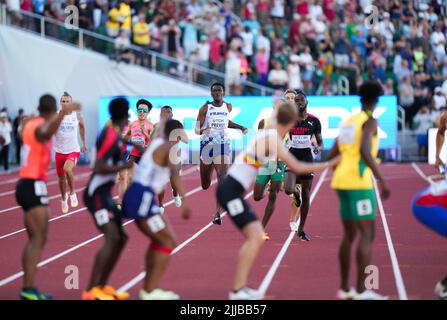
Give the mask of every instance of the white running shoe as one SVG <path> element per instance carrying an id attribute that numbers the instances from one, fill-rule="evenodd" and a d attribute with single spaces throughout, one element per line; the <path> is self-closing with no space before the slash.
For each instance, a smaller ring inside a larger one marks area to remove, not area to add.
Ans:
<path id="1" fill-rule="evenodd" d="M 236 292 L 232 291 L 229 294 L 229 299 L 232 300 L 259 300 L 263 299 L 263 294 L 257 290 L 245 287 L 243 288 L 242 288 Z"/>
<path id="2" fill-rule="evenodd" d="M 68 201 L 68 195 L 66 195 L 65 201 L 63 198 L 61 201 L 61 207 L 62 213 L 66 214 L 69 210 Z"/>
<path id="3" fill-rule="evenodd" d="M 163 206 L 161 206 L 160 205 L 159 210 L 160 215 L 163 215 L 164 214 L 164 210 L 165 210 Z"/>
<path id="4" fill-rule="evenodd" d="M 357 293 L 354 297 L 354 300 L 388 300 L 388 297 L 386 296 L 381 295 L 377 293 L 372 290 L 366 290 L 361 293 Z"/>
<path id="5" fill-rule="evenodd" d="M 292 221 L 289 223 L 291 231 L 296 232 L 298 229 L 298 223 L 293 221 Z"/>
<path id="6" fill-rule="evenodd" d="M 78 206 L 78 201 L 76 193 L 72 193 L 74 194 L 70 194 L 70 204 L 72 208 L 73 206 L 73 208 Z"/>
<path id="7" fill-rule="evenodd" d="M 447 288 L 440 282 L 438 282 L 435 287 L 435 292 L 438 296 L 439 298 L 443 300 L 447 300 Z"/>
<path id="8" fill-rule="evenodd" d="M 176 207 L 179 208 L 182 204 L 182 200 L 180 196 L 178 195 L 174 197 L 174 202 Z"/>
<path id="9" fill-rule="evenodd" d="M 357 293 L 355 289 L 351 287 L 349 291 L 344 291 L 343 289 L 339 289 L 336 294 L 336 299 L 341 300 L 353 300 Z"/>
<path id="10" fill-rule="evenodd" d="M 143 300 L 179 300 L 180 296 L 177 294 L 171 291 L 166 291 L 159 288 L 155 289 L 149 293 L 144 290 L 140 290 L 140 299 Z"/>

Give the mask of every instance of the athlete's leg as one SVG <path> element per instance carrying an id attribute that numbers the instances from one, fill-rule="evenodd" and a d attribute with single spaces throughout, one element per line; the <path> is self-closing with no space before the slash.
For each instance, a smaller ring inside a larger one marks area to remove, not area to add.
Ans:
<path id="1" fill-rule="evenodd" d="M 214 160 L 214 166 L 216 173 L 218 181 L 219 185 L 223 180 L 227 174 L 228 168 L 230 163 L 230 159 L 227 155 L 222 155 L 217 157 Z M 216 212 L 220 214 L 224 211 L 222 207 L 218 205 L 217 200 L 216 203 Z"/>
<path id="2" fill-rule="evenodd" d="M 370 265 L 372 253 L 372 247 L 375 234 L 375 219 L 365 219 L 354 222 L 359 232 L 360 238 L 358 244 L 356 256 L 357 264 L 357 292 L 360 293 L 365 290 L 365 280 L 366 276 L 365 269 L 368 265 Z"/>
<path id="3" fill-rule="evenodd" d="M 75 166 L 75 161 L 74 163 L 71 159 L 67 159 L 65 162 L 64 167 L 63 167 L 68 184 L 70 193 L 70 195 L 74 194 L 74 182 L 73 169 Z"/>
<path id="4" fill-rule="evenodd" d="M 99 228 L 104 235 L 104 241 L 103 245 L 96 255 L 88 289 L 89 290 L 96 286 L 104 286 L 107 282 L 109 276 L 114 267 L 127 240 L 127 238 L 120 228 L 122 228 L 114 219 Z"/>
<path id="5" fill-rule="evenodd" d="M 296 181 L 296 177 L 295 173 L 288 171 L 285 172 L 284 181 L 284 190 L 287 195 L 292 195 L 295 190 Z"/>
<path id="6" fill-rule="evenodd" d="M 273 181 L 275 182 L 271 182 L 270 189 L 269 197 L 268 198 L 268 202 L 266 206 L 264 215 L 262 220 L 262 224 L 264 228 L 265 228 L 268 223 L 269 220 L 275 209 L 276 199 L 277 201 L 277 196 L 281 188 L 282 182 L 278 181 Z"/>
<path id="7" fill-rule="evenodd" d="M 259 201 L 263 199 L 265 195 L 264 193 L 266 185 L 264 184 L 255 183 L 253 190 L 253 195 L 254 201 Z"/>
<path id="8" fill-rule="evenodd" d="M 356 228 L 354 222 L 351 220 L 343 220 L 343 228 L 344 232 L 343 237 L 339 249 L 339 258 L 341 278 L 341 286 L 340 288 L 347 292 L 349 291 L 349 275 L 351 256 L 351 248 L 352 244 L 355 239 L 356 235 Z"/>
<path id="9" fill-rule="evenodd" d="M 128 170 L 121 170 L 118 174 L 118 191 L 119 203 L 122 203 L 123 197 L 124 194 L 127 189 L 128 185 L 128 177 L 127 179 Z"/>
<path id="10" fill-rule="evenodd" d="M 310 204 L 310 195 L 312 183 L 313 179 L 311 179 L 303 180 L 305 179 L 301 180 L 301 197 L 300 218 L 300 223 L 298 228 L 298 232 L 304 231 L 303 230 L 306 221 L 309 210 Z M 294 194 L 294 197 L 300 196 L 298 194 Z"/>
<path id="11" fill-rule="evenodd" d="M 42 251 L 47 239 L 47 235 L 49 214 L 49 207 L 45 206 L 37 206 L 25 212 L 25 225 L 28 236 L 28 240 L 24 248 L 22 256 L 22 267 L 24 272 L 23 283 L 23 288 L 31 288 L 34 284 L 34 280 L 37 269 L 37 265 L 40 259 Z"/>
<path id="12" fill-rule="evenodd" d="M 58 180 L 59 188 L 61 195 L 62 200 L 65 201 L 67 200 L 67 179 L 65 174 L 61 175 L 63 176 L 58 176 Z"/>
<path id="13" fill-rule="evenodd" d="M 210 187 L 211 183 L 211 179 L 214 167 L 212 163 L 209 164 L 204 162 L 201 158 L 200 161 L 200 171 L 201 185 L 203 190 L 207 190 Z"/>
<path id="14" fill-rule="evenodd" d="M 240 250 L 239 255 L 233 287 L 233 290 L 236 291 L 246 286 L 247 280 L 250 270 L 259 251 L 264 241 L 263 238 L 263 229 L 261 223 L 258 221 L 253 221 L 245 226 L 242 230 L 242 232 L 245 238 L 245 241 Z"/>
<path id="15" fill-rule="evenodd" d="M 158 202 L 159 206 L 163 206 L 164 198 L 165 194 L 165 190 L 162 190 L 158 195 Z"/>
<path id="16" fill-rule="evenodd" d="M 146 254 L 146 274 L 143 287 L 145 291 L 149 293 L 155 289 L 159 288 L 160 281 L 169 263 L 171 255 L 171 251 L 175 248 L 176 244 L 170 228 L 164 219 L 160 216 L 154 216 L 159 219 L 163 219 L 165 226 L 163 229 L 155 233 L 150 228 L 147 220 L 136 220 L 138 228 L 153 241 Z"/>

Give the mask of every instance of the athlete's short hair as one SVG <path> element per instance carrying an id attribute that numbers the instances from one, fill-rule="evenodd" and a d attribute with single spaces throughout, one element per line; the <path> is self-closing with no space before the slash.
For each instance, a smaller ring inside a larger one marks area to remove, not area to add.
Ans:
<path id="1" fill-rule="evenodd" d="M 136 104 L 137 109 L 139 105 L 142 104 L 147 106 L 148 107 L 148 111 L 151 111 L 152 107 L 152 102 L 151 104 L 148 100 L 144 99 L 139 99 Z"/>
<path id="2" fill-rule="evenodd" d="M 303 90 L 299 89 L 297 90 L 296 91 L 296 95 L 301 95 L 305 97 L 307 100 L 307 95 L 306 94 Z"/>
<path id="3" fill-rule="evenodd" d="M 360 99 L 362 104 L 367 105 L 371 105 L 377 103 L 379 97 L 384 93 L 382 85 L 377 81 L 373 80 L 371 80 L 363 83 L 359 88 L 359 93 Z"/>
<path id="4" fill-rule="evenodd" d="M 290 93 L 292 93 L 296 95 L 297 95 L 297 92 L 293 89 L 289 89 L 291 88 L 287 89 L 284 93 L 283 96 L 285 96 Z"/>
<path id="5" fill-rule="evenodd" d="M 218 86 L 222 87 L 222 88 L 225 93 L 225 88 L 223 84 L 219 82 L 215 82 L 211 85 L 210 90 L 212 91 L 215 86 Z"/>
<path id="6" fill-rule="evenodd" d="M 288 102 L 283 102 L 277 107 L 276 112 L 276 118 L 277 124 L 284 125 L 286 125 L 290 123 L 295 121 L 297 116 L 297 110 L 296 106 L 292 103 Z"/>
<path id="7" fill-rule="evenodd" d="M 164 105 L 166 106 L 162 106 L 161 109 L 170 109 L 172 112 L 172 107 L 168 105 Z"/>
<path id="8" fill-rule="evenodd" d="M 72 98 L 72 96 L 66 91 L 64 91 L 62 96 L 61 97 L 62 100 L 62 97 L 70 97 L 71 100 Z"/>
<path id="9" fill-rule="evenodd" d="M 184 128 L 182 123 L 180 121 L 173 119 L 171 119 L 165 122 L 164 133 L 166 137 L 170 137 L 171 132 L 178 129 L 182 129 Z"/>
<path id="10" fill-rule="evenodd" d="M 39 101 L 38 110 L 41 114 L 49 114 L 53 113 L 57 111 L 57 103 L 55 97 L 50 94 L 45 94 L 40 97 Z"/>
<path id="11" fill-rule="evenodd" d="M 116 122 L 124 119 L 128 119 L 129 106 L 129 102 L 123 97 L 117 97 L 112 100 L 109 105 L 109 112 L 111 116 L 111 121 Z"/>

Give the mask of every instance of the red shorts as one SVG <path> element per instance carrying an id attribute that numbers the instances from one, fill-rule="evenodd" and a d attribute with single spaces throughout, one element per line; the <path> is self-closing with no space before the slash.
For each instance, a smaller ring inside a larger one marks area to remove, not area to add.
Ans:
<path id="1" fill-rule="evenodd" d="M 78 160 L 80 156 L 80 152 L 74 152 L 67 154 L 63 154 L 55 152 L 56 171 L 58 176 L 60 177 L 64 175 L 65 174 L 64 169 L 65 162 L 70 159 L 76 166 L 77 160 Z"/>

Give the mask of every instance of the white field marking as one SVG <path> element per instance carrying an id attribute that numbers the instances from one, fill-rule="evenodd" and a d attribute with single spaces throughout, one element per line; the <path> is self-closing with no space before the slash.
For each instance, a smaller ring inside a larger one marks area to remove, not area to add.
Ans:
<path id="1" fill-rule="evenodd" d="M 39 268 L 48 264 L 74 251 L 85 246 L 90 243 L 103 237 L 103 233 L 96 236 L 77 245 L 56 255 L 52 256 L 45 260 L 38 263 L 37 267 Z M 0 280 L 0 287 L 5 285 L 23 276 L 25 272 L 20 271 L 4 279 Z M 202 190 L 201 186 L 189 191 L 185 196 L 189 196 Z M 173 199 L 163 205 L 166 207 L 174 203 Z M 134 220 L 130 220 L 122 225 L 125 226 L 135 221 Z M 217 182 L 217 178 L 211 182 L 213 184 Z"/>
<path id="2" fill-rule="evenodd" d="M 0 181 L 0 185 L 3 185 L 11 183 L 16 183 L 20 178 L 18 177 L 16 178 L 12 178 L 4 181 Z M 57 171 L 54 169 L 52 169 L 48 171 L 48 175 L 55 173 Z M 13 173 L 19 172 L 19 170 L 18 170 Z M 1 178 L 1 174 L 0 176 Z"/>
<path id="3" fill-rule="evenodd" d="M 49 222 L 55 221 L 69 216 L 87 209 L 88 208 L 84 207 L 79 209 L 78 209 L 56 217 L 50 219 Z M 23 228 L 16 231 L 0 236 L 0 240 L 20 233 L 26 231 L 26 228 Z M 195 168 L 190 168 L 180 173 L 181 176 L 185 176 L 195 171 Z M 119 196 L 114 196 L 113 199 L 117 199 L 118 197 Z"/>
<path id="4" fill-rule="evenodd" d="M 189 238 L 176 247 L 172 252 L 171 255 L 174 255 L 199 236 L 209 228 L 213 225 L 212 221 L 202 228 Z M 120 293 L 128 291 L 130 289 L 140 282 L 140 281 L 144 279 L 146 272 L 144 271 L 139 274 L 126 283 L 117 290 Z M 253 194 L 253 190 L 244 197 L 244 199 L 248 199 Z M 224 212 L 220 215 L 222 219 L 227 213 L 228 212 Z"/>
<path id="5" fill-rule="evenodd" d="M 297 231 L 291 231 L 289 235 L 278 254 L 258 289 L 259 292 L 264 296 L 275 275 L 280 264 Z M 315 197 L 322 185 L 324 181 L 326 175 L 329 169 L 325 169 L 322 173 L 319 179 L 317 184 L 311 194 L 310 199 L 310 204 L 312 203 Z M 300 217 L 297 222 L 299 225 Z"/>
<path id="6" fill-rule="evenodd" d="M 418 173 L 421 178 L 430 184 L 434 184 L 435 183 L 431 177 L 427 177 L 420 168 L 415 162 L 412 162 L 412 166 L 417 173 Z"/>
<path id="7" fill-rule="evenodd" d="M 408 298 L 400 269 L 396 254 L 394 247 L 386 218 L 385 212 L 383 206 L 376 180 L 373 178 L 373 182 L 380 214 L 382 221 L 389 251 L 394 275 L 397 289 L 400 300 L 408 300 Z"/>
<path id="8" fill-rule="evenodd" d="M 22 208 L 19 206 L 14 206 L 12 207 L 0 210 L 0 214 Z M 61 198 L 61 195 L 59 194 L 56 195 L 48 197 L 48 200 L 52 200 L 56 199 Z M 75 193 L 82 191 L 86 188 L 84 187 L 76 189 L 75 188 Z"/>
<path id="9" fill-rule="evenodd" d="M 0 193 L 0 197 L 10 195 L 15 193 L 15 190 L 11 190 L 6 192 Z M 76 174 L 76 179 L 82 179 L 86 176 L 88 176 L 92 173 L 86 172 L 88 173 L 84 173 L 77 175 Z M 47 187 L 50 186 L 57 184 L 58 184 L 58 180 L 54 180 L 47 183 L 46 184 Z"/>

